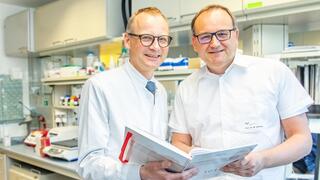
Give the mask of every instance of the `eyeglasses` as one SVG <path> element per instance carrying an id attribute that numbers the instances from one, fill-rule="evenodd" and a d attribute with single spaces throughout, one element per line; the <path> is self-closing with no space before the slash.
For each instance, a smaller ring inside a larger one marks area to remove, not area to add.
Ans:
<path id="1" fill-rule="evenodd" d="M 210 32 L 199 34 L 200 35 L 195 35 L 193 36 L 197 37 L 199 43 L 202 44 L 207 44 L 211 42 L 214 35 L 217 39 L 217 40 L 221 41 L 225 41 L 230 39 L 231 35 L 231 31 L 233 31 L 237 29 L 235 28 L 232 29 L 226 30 L 220 30 L 216 32 L 208 33 Z"/>
<path id="2" fill-rule="evenodd" d="M 148 47 L 150 47 L 154 42 L 156 38 L 158 42 L 158 44 L 159 46 L 163 48 L 169 46 L 171 42 L 172 38 L 172 37 L 167 35 L 155 36 L 148 34 L 140 34 L 128 33 L 128 35 L 138 37 L 140 40 L 140 42 L 143 46 Z"/>

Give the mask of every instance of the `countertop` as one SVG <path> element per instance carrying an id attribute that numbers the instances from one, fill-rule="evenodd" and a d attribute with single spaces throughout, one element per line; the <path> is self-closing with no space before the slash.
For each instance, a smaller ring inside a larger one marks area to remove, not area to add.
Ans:
<path id="1" fill-rule="evenodd" d="M 77 179 L 80 179 L 76 172 L 77 162 L 77 161 L 70 162 L 58 159 L 55 159 L 47 157 L 41 157 L 36 154 L 33 147 L 26 146 L 25 144 L 20 144 L 7 147 L 6 147 L 1 144 L 0 147 L 0 152 L 5 153 L 9 158 L 17 160 L 45 169 L 70 177 Z"/>

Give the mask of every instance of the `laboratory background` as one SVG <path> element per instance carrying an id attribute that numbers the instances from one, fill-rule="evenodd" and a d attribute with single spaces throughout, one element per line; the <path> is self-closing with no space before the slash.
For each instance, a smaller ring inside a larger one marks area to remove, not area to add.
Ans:
<path id="1" fill-rule="evenodd" d="M 172 108 L 175 92 L 180 82 L 193 72 L 197 71 L 204 64 L 193 50 L 191 43 L 192 34 L 190 28 L 191 21 L 196 12 L 207 5 L 214 3 L 223 5 L 229 8 L 237 19 L 240 35 L 238 53 L 249 55 L 272 58 L 283 62 L 291 69 L 303 86 L 314 100 L 314 104 L 310 107 L 308 115 L 310 128 L 315 140 L 313 151 L 309 160 L 313 166 L 312 170 L 290 164 L 286 166 L 286 179 L 319 179 L 319 163 L 320 151 L 317 147 L 320 142 L 320 131 L 320 0 L 0 0 L 0 180 L 31 179 L 80 179 L 76 172 L 78 149 L 77 145 L 78 121 L 77 116 L 80 99 L 80 94 L 83 83 L 93 75 L 121 66 L 128 60 L 128 51 L 123 47 L 122 36 L 129 16 L 138 9 L 149 6 L 154 6 L 158 8 L 167 16 L 170 27 L 170 34 L 173 38 L 168 56 L 156 72 L 155 76 L 165 87 L 167 91 L 169 112 Z"/>

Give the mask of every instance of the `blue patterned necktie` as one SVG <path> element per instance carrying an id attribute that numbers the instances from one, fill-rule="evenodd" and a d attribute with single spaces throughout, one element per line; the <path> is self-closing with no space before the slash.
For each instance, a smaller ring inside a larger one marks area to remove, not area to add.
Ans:
<path id="1" fill-rule="evenodd" d="M 148 81 L 145 87 L 148 91 L 152 93 L 154 97 L 154 104 L 155 102 L 155 96 L 156 86 L 154 82 L 150 81 Z"/>

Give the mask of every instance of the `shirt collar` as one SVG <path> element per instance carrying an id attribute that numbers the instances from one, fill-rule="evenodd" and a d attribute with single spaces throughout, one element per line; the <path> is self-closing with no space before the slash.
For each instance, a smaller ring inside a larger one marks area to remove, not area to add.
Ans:
<path id="1" fill-rule="evenodd" d="M 144 77 L 130 62 L 131 61 L 126 61 L 128 62 L 123 65 L 124 67 L 124 68 L 127 72 L 131 78 L 139 83 L 140 86 L 141 84 L 144 88 L 147 83 L 147 81 L 154 81 L 152 82 L 156 83 L 156 81 L 154 77 L 154 76 L 149 80 Z"/>
<path id="2" fill-rule="evenodd" d="M 232 63 L 226 70 L 224 74 L 226 74 L 230 71 L 235 67 L 237 67 L 245 70 L 246 69 L 250 66 L 251 62 L 251 61 L 245 59 L 245 56 L 241 55 L 237 53 L 236 53 L 235 57 Z M 199 77 L 200 79 L 205 77 L 214 78 L 218 78 L 224 75 L 219 75 L 212 73 L 209 71 L 207 66 L 203 66 L 199 71 L 200 75 Z"/>
<path id="3" fill-rule="evenodd" d="M 232 64 L 236 66 L 238 66 L 245 69 L 249 67 L 252 62 L 248 60 L 244 57 L 247 57 L 243 55 L 237 53 L 235 56 L 234 60 Z"/>

